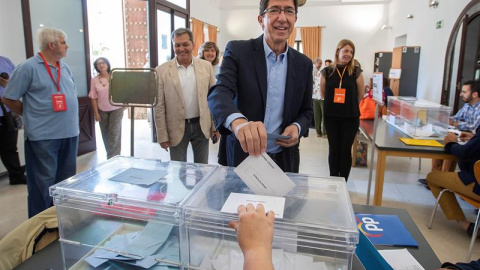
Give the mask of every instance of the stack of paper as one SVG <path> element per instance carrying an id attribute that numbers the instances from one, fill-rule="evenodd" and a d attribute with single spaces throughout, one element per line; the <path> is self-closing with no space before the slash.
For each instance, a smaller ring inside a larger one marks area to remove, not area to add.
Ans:
<path id="1" fill-rule="evenodd" d="M 379 250 L 379 252 L 382 256 L 389 264 L 394 270 L 426 270 L 422 266 L 411 254 L 407 249 L 400 249 L 396 250 Z"/>
<path id="2" fill-rule="evenodd" d="M 174 225 L 168 225 L 149 222 L 142 231 L 133 232 L 124 234 L 113 235 L 102 247 L 94 251 L 95 252 L 84 260 L 96 269 L 101 265 L 112 265 L 123 269 L 127 269 L 131 266 L 147 269 L 168 269 L 169 264 L 164 262 L 169 262 L 176 264 L 180 261 L 179 256 L 179 241 L 177 236 L 170 235 Z M 157 268 L 164 265 L 166 268 Z"/>

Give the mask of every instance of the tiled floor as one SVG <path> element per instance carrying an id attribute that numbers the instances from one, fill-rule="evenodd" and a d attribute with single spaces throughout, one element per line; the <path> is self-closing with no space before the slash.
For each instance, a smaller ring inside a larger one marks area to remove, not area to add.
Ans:
<path id="1" fill-rule="evenodd" d="M 452 221 L 447 221 L 441 211 L 437 214 L 433 229 L 429 230 L 426 226 L 433 208 L 434 199 L 430 192 L 417 184 L 417 178 L 424 178 L 430 169 L 430 160 L 422 160 L 420 171 L 418 158 L 401 158 L 389 157 L 387 161 L 383 199 L 383 206 L 408 209 L 407 210 L 441 261 L 464 261 L 468 247 L 470 238 Z M 0 183 L 0 238 L 4 237 L 6 234 L 27 218 L 26 193 L 26 186 L 9 186 L 8 177 L 2 177 Z M 327 159 L 328 147 L 327 139 L 314 136 L 315 132 L 311 130 L 312 136 L 301 140 L 301 157 L 300 172 L 320 176 L 328 176 L 328 163 Z M 168 153 L 157 144 L 151 142 L 149 123 L 145 120 L 135 120 L 135 156 L 140 157 L 160 159 L 165 161 L 170 159 Z M 353 167 L 347 186 L 353 203 L 365 204 L 369 171 L 368 167 Z M 97 151 L 78 157 L 77 169 L 79 172 L 107 159 L 97 124 Z M 130 155 L 130 120 L 124 117 L 122 155 Z M 469 220 L 474 220 L 473 208 L 466 203 L 460 202 Z M 211 144 L 209 160 L 211 164 L 216 164 L 217 146 Z M 479 244 L 477 242 L 472 258 L 480 258 Z M 193 159 L 190 152 L 189 160 Z"/>

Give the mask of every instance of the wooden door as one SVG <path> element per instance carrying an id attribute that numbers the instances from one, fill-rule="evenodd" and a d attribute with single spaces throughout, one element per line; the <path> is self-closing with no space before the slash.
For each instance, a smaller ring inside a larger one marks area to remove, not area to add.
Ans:
<path id="1" fill-rule="evenodd" d="M 402 47 L 398 47 L 393 49 L 392 60 L 392 64 L 391 68 L 394 69 L 401 69 L 402 61 Z M 400 79 L 390 79 L 390 88 L 391 88 L 394 95 L 397 96 L 399 95 L 399 87 Z"/>

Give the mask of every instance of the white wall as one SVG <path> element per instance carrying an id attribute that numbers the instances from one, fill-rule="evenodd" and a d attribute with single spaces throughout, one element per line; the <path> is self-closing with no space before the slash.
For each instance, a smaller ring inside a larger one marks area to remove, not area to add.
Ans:
<path id="1" fill-rule="evenodd" d="M 372 76 L 374 59 L 374 53 L 378 51 L 391 51 L 390 47 L 385 44 L 388 37 L 388 31 L 380 30 L 382 24 L 387 24 L 388 12 L 388 5 L 382 4 L 374 5 L 336 6 L 321 6 L 304 8 L 300 8 L 297 23 L 297 27 L 322 25 L 326 27 L 322 31 L 322 59 L 334 59 L 337 44 L 342 39 L 349 39 L 353 41 L 356 48 L 355 57 L 361 64 L 364 71 L 364 77 L 366 81 Z"/>
<path id="2" fill-rule="evenodd" d="M 262 31 L 257 19 L 258 13 L 258 9 L 240 9 L 238 10 L 222 10 L 221 15 L 221 26 L 220 30 L 222 34 L 218 41 L 219 48 L 223 51 L 228 41 L 255 38 L 259 36 L 262 32 Z"/>
<path id="3" fill-rule="evenodd" d="M 191 17 L 197 19 L 214 26 L 220 28 L 220 32 L 216 34 L 218 40 L 222 35 L 222 30 L 220 24 L 220 13 L 221 13 L 219 9 L 213 6 L 214 1 L 210 0 L 190 0 L 190 11 Z"/>
<path id="4" fill-rule="evenodd" d="M 389 19 L 394 28 L 391 30 L 393 38 L 403 35 L 407 35 L 407 46 L 421 46 L 419 73 L 419 77 L 417 89 L 417 97 L 429 100 L 436 102 L 440 102 L 441 90 L 443 79 L 444 65 L 447 43 L 454 24 L 461 12 L 470 1 L 468 0 L 446 0 L 440 1 L 438 8 L 430 8 L 427 1 L 409 0 L 394 0 L 390 5 L 390 12 Z M 444 27 L 440 29 L 436 29 L 436 21 L 444 20 Z M 407 14 L 415 15 L 413 19 L 406 19 Z"/>
<path id="5" fill-rule="evenodd" d="M 24 37 L 23 25 L 21 7 L 21 1 L 17 0 L 0 0 L 0 38 L 0 55 L 7 57 L 16 65 L 26 60 L 25 44 Z"/>
<path id="6" fill-rule="evenodd" d="M 221 11 L 216 7 L 214 5 L 213 1 L 209 0 L 191 0 L 190 3 L 190 9 L 191 17 L 198 19 L 209 24 L 214 25 L 218 27 L 220 27 L 220 17 Z"/>

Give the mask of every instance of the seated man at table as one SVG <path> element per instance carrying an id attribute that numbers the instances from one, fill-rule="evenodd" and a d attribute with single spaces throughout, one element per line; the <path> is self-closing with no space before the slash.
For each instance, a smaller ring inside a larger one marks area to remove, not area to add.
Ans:
<path id="1" fill-rule="evenodd" d="M 463 107 L 457 112 L 457 114 L 451 117 L 449 124 L 457 128 L 458 130 L 463 131 L 471 132 L 475 130 L 480 123 L 479 121 L 480 117 L 480 83 L 477 81 L 468 81 L 463 84 L 462 89 L 460 96 L 465 103 Z M 453 172 L 456 166 L 456 162 L 452 160 L 432 159 L 432 171 L 448 171 Z M 419 179 L 419 182 L 424 185 L 426 185 L 425 179 Z"/>
<path id="2" fill-rule="evenodd" d="M 440 192 L 445 188 L 469 197 L 480 202 L 480 186 L 476 180 L 474 173 L 474 165 L 477 160 L 480 160 L 480 127 L 477 127 L 475 134 L 462 132 L 460 136 L 460 140 L 467 141 L 464 145 L 459 144 L 455 133 L 448 133 L 444 139 L 445 145 L 445 152 L 453 154 L 458 158 L 459 172 L 432 171 L 427 176 L 427 183 L 433 195 L 437 198 Z M 470 235 L 473 233 L 474 223 L 469 222 L 466 218 L 456 199 L 455 194 L 447 191 L 442 197 L 439 203 L 442 210 L 448 220 L 454 220 Z"/>

